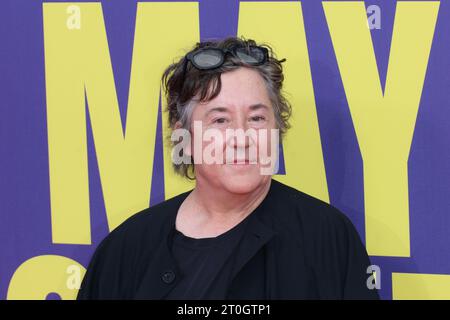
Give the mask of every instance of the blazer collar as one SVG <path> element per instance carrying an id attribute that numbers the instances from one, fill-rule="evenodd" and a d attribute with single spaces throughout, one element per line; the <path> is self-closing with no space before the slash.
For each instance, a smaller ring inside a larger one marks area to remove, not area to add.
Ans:
<path id="1" fill-rule="evenodd" d="M 173 201 L 169 209 L 168 216 L 163 226 L 164 232 L 166 238 L 160 242 L 156 249 L 146 272 L 134 298 L 136 299 L 162 299 L 178 283 L 181 278 L 181 272 L 171 252 L 173 236 L 175 232 L 175 222 L 179 207 L 192 190 L 176 196 Z M 265 244 L 269 242 L 276 233 L 273 229 L 272 218 L 268 209 L 268 204 L 271 195 L 274 191 L 274 180 L 272 179 L 270 188 L 268 193 L 264 199 L 256 209 L 252 212 L 239 246 L 235 254 L 235 261 L 231 279 L 233 279 L 245 265 Z"/>

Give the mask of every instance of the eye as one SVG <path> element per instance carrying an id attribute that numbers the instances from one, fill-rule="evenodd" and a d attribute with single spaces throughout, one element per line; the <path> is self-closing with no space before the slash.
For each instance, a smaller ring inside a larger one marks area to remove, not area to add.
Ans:
<path id="1" fill-rule="evenodd" d="M 252 122 L 253 121 L 256 121 L 257 122 L 266 120 L 265 119 L 265 117 L 261 116 L 254 116 L 250 118 Z"/>
<path id="2" fill-rule="evenodd" d="M 213 122 L 214 123 L 223 124 L 228 120 L 225 118 L 216 118 L 218 119 L 214 119 Z"/>

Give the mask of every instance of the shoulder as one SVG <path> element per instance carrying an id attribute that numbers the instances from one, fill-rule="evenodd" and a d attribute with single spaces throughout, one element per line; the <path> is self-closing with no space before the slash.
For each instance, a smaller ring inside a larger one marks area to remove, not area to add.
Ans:
<path id="1" fill-rule="evenodd" d="M 336 207 L 320 199 L 287 185 L 273 179 L 274 187 L 274 192 L 276 203 L 284 210 L 280 210 L 278 214 L 281 218 L 296 219 L 306 228 L 315 232 L 325 229 L 335 229 L 343 231 L 354 228 L 353 224 L 347 216 Z"/>
<path id="2" fill-rule="evenodd" d="M 110 232 L 104 240 L 105 242 L 112 243 L 119 241 L 126 244 L 139 245 L 140 243 L 145 244 L 148 246 L 155 242 L 160 242 L 166 229 L 164 227 L 169 225 L 175 216 L 180 205 L 190 191 L 188 191 L 149 207 L 136 213 L 131 216 Z"/>
<path id="3" fill-rule="evenodd" d="M 315 276 L 317 289 L 321 297 L 330 298 L 338 298 L 377 299 L 377 293 L 373 290 L 368 290 L 366 282 L 368 276 L 367 269 L 371 263 L 364 245 L 356 229 L 350 219 L 336 207 L 303 192 L 278 182 L 276 187 L 277 191 L 277 203 L 285 203 L 280 206 L 284 209 L 276 215 L 280 220 L 284 219 L 283 228 L 287 241 L 297 240 L 304 255 L 305 261 L 313 271 Z"/>
<path id="4" fill-rule="evenodd" d="M 282 183 L 276 181 L 275 190 L 275 200 L 274 205 L 278 208 L 275 215 L 280 224 L 280 231 L 290 239 L 295 239 L 305 251 L 309 261 L 327 264 L 328 262 L 323 261 L 325 252 L 329 257 L 339 257 L 336 262 L 341 264 L 345 264 L 345 259 L 356 250 L 362 254 L 366 254 L 365 249 L 358 232 L 349 218 L 336 207 L 324 201 Z"/>
<path id="5" fill-rule="evenodd" d="M 135 265 L 143 258 L 151 253 L 169 231 L 170 224 L 172 220 L 176 215 L 178 207 L 189 192 L 185 192 L 172 198 L 140 211 L 132 215 L 109 233 L 100 243 L 97 247 L 91 259 L 91 264 L 102 264 L 109 262 L 126 261 L 126 265 Z"/>
<path id="6" fill-rule="evenodd" d="M 176 215 L 178 204 L 182 202 L 187 192 L 134 214 L 113 230 L 102 240 L 95 250 L 91 258 L 78 295 L 78 299 L 112 298 L 129 296 L 134 289 L 135 282 L 134 278 L 140 276 L 142 272 L 141 267 L 147 259 L 150 259 L 156 248 L 163 238 L 172 218 Z"/>

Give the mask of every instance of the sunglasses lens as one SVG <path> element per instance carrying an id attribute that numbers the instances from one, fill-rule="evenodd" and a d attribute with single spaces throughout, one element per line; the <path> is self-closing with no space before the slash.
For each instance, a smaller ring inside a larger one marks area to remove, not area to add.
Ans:
<path id="1" fill-rule="evenodd" d="M 264 52 L 261 48 L 255 47 L 251 47 L 247 48 L 243 47 L 241 48 L 237 48 L 236 51 L 236 55 L 244 62 L 250 64 L 259 64 L 263 62 L 264 62 L 265 56 Z"/>
<path id="2" fill-rule="evenodd" d="M 194 64 L 199 68 L 204 69 L 214 68 L 222 63 L 223 56 L 221 52 L 217 50 L 204 50 L 194 55 L 193 60 Z"/>

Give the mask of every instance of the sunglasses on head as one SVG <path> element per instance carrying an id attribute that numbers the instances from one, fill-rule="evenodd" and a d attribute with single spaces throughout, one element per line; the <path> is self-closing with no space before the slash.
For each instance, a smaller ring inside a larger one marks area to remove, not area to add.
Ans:
<path id="1" fill-rule="evenodd" d="M 201 48 L 187 54 L 186 57 L 186 62 L 189 61 L 198 69 L 203 70 L 214 69 L 220 67 L 224 63 L 226 54 L 230 54 L 242 61 L 243 63 L 251 65 L 260 65 L 265 63 L 268 58 L 268 48 L 257 46 L 234 46 L 236 47 L 224 49 L 207 47 Z"/>
<path id="2" fill-rule="evenodd" d="M 186 54 L 183 66 L 183 79 L 185 78 L 188 60 L 190 61 L 194 67 L 200 70 L 208 70 L 218 68 L 224 63 L 226 54 L 230 54 L 239 59 L 246 64 L 254 66 L 264 64 L 268 59 L 268 48 L 257 46 L 236 46 L 229 49 L 224 49 L 209 47 L 200 48 L 192 52 Z"/>

